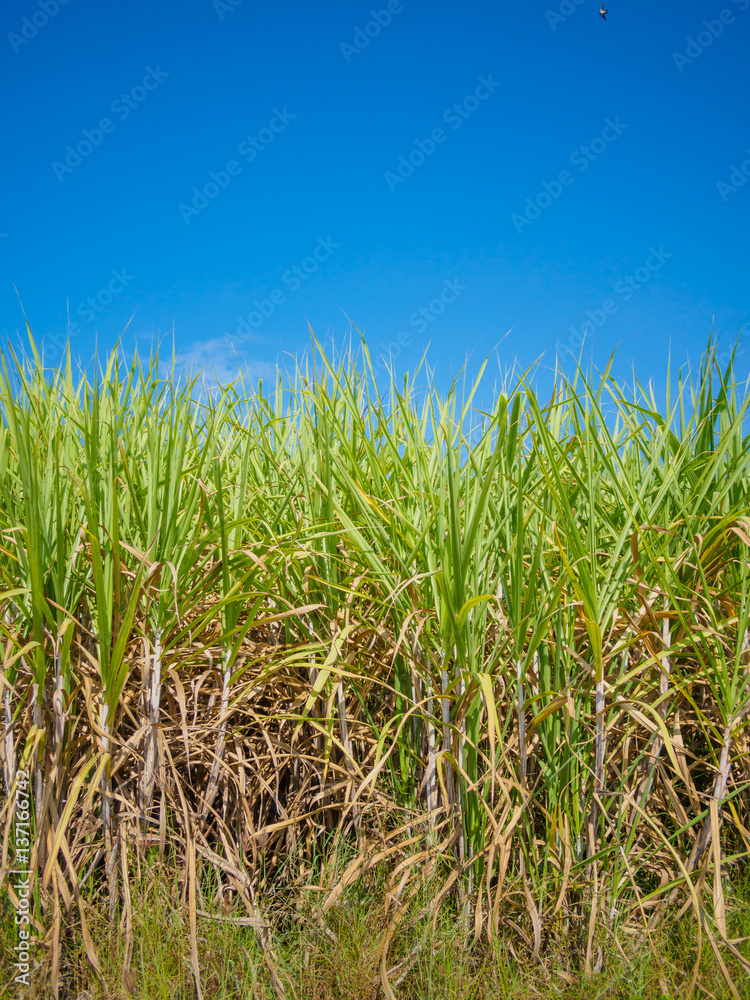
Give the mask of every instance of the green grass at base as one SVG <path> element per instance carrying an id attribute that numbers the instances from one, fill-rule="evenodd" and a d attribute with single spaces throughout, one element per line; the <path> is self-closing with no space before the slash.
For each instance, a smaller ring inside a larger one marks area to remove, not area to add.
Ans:
<path id="1" fill-rule="evenodd" d="M 588 978 L 581 967 L 581 950 L 571 944 L 561 923 L 544 927 L 542 957 L 534 961 L 514 933 L 502 933 L 494 943 L 483 938 L 477 945 L 459 916 L 443 910 L 434 929 L 429 919 L 406 919 L 393 936 L 388 955 L 389 982 L 398 1000 L 524 1000 L 540 997 L 570 1000 L 646 1000 L 687 995 L 698 951 L 695 920 L 665 921 L 648 942 L 625 935 L 594 949 L 603 967 Z M 173 869 L 152 865 L 131 888 L 132 947 L 128 973 L 123 974 L 128 939 L 124 911 L 110 924 L 106 894 L 90 899 L 86 909 L 90 933 L 102 966 L 102 980 L 94 974 L 87 959 L 77 920 L 63 921 L 63 959 L 60 970 L 60 1000 L 103 1000 L 132 997 L 136 1000 L 186 1000 L 197 997 L 191 959 L 188 911 L 181 899 L 182 886 Z M 289 1000 L 374 1000 L 385 995 L 381 982 L 379 948 L 394 911 L 377 886 L 372 893 L 355 886 L 321 919 L 317 906 L 327 891 L 312 883 L 299 887 L 264 911 L 273 923 L 268 940 L 280 982 Z M 214 917 L 197 916 L 201 986 L 205 1000 L 276 999 L 271 976 L 256 929 L 231 922 L 247 915 L 236 899 L 222 907 L 205 893 L 197 906 Z M 11 915 L 5 911 L 2 927 L 2 997 L 50 998 L 50 964 L 44 948 L 36 949 L 33 982 L 28 993 L 9 980 L 15 932 Z M 738 875 L 736 882 L 727 885 L 729 938 L 750 938 L 750 881 Z M 712 951 L 704 939 L 694 997 L 723 999 L 731 996 Z M 727 964 L 740 997 L 750 997 L 750 979 L 730 957 Z"/>

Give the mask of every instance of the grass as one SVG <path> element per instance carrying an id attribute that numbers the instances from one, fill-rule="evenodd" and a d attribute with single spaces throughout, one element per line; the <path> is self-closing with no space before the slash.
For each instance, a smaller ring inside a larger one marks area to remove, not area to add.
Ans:
<path id="1" fill-rule="evenodd" d="M 15 860 L 12 809 L 17 768 L 30 766 L 37 971 L 55 996 L 70 995 L 70 971 L 84 957 L 86 990 L 121 987 L 158 980 L 158 960 L 140 955 L 156 933 L 136 928 L 180 884 L 163 990 L 188 967 L 197 996 L 221 996 L 220 961 L 237 961 L 240 938 L 276 997 L 381 990 L 388 996 L 445 996 L 459 980 L 492 997 L 491 976 L 508 976 L 504 995 L 543 988 L 556 968 L 569 996 L 602 967 L 616 996 L 619 968 L 644 968 L 644 997 L 657 981 L 739 998 L 736 970 L 750 971 L 727 884 L 738 890 L 747 853 L 750 677 L 748 390 L 709 345 L 697 372 L 681 372 L 661 409 L 648 386 L 619 384 L 610 373 L 558 372 L 547 403 L 521 375 L 482 410 L 475 403 L 484 375 L 439 394 L 426 374 L 378 394 L 366 351 L 329 359 L 315 343 L 310 362 L 251 392 L 242 382 L 207 395 L 159 375 L 158 357 L 124 366 L 113 353 L 95 374 L 74 376 L 69 356 L 59 372 L 46 372 L 30 338 L 31 362 L 0 356 L 0 625 L 3 641 L 4 878 Z M 246 922 L 239 934 L 201 916 L 213 878 Z M 314 897 L 317 915 L 290 930 L 288 913 Z M 657 939 L 666 959 L 644 967 L 643 949 Z M 152 884 L 142 882 L 154 851 L 161 869 Z M 400 986 L 399 961 L 422 945 Z"/>
<path id="2" fill-rule="evenodd" d="M 694 923 L 682 922 L 646 937 L 625 935 L 592 979 L 584 976 L 579 954 L 554 927 L 549 928 L 544 957 L 536 964 L 525 961 L 517 940 L 509 935 L 490 943 L 485 940 L 467 946 L 462 919 L 447 907 L 435 923 L 416 920 L 396 933 L 389 958 L 389 978 L 398 996 L 414 1000 L 531 1000 L 535 997 L 570 1000 L 644 1000 L 683 997 L 687 970 L 694 966 L 698 951 Z M 65 928 L 71 940 L 60 975 L 63 996 L 91 1000 L 123 996 L 144 1000 L 182 1000 L 195 995 L 187 912 L 182 903 L 183 887 L 173 865 L 151 860 L 131 882 L 134 945 L 124 981 L 125 936 L 122 927 L 110 925 L 106 905 L 91 908 L 89 930 L 101 947 L 102 977 L 94 975 L 74 923 Z M 319 886 L 306 885 L 276 901 L 273 936 L 274 970 L 288 995 L 309 1000 L 375 1000 L 382 995 L 380 943 L 390 920 L 376 872 L 373 880 L 348 891 L 323 921 L 318 913 Z M 243 914 L 210 878 L 204 881 L 196 931 L 204 996 L 217 1000 L 252 997 L 273 1000 L 275 992 L 267 957 L 251 927 L 241 925 Z M 700 956 L 696 996 L 724 1000 L 732 996 L 710 947 L 704 943 Z M 740 877 L 728 910 L 728 925 L 732 938 L 750 937 L 750 886 Z M 730 968 L 741 997 L 750 996 L 750 989 L 739 965 L 730 959 Z M 49 996 L 42 969 L 28 995 Z M 422 887 L 422 902 L 426 905 L 437 886 Z"/>

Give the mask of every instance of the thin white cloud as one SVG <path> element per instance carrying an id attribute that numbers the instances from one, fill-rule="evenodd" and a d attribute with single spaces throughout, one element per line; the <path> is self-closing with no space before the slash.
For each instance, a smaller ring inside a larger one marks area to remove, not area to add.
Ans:
<path id="1" fill-rule="evenodd" d="M 224 338 L 215 337 L 186 344 L 175 352 L 174 375 L 182 380 L 198 377 L 197 388 L 204 393 L 236 383 L 241 379 L 247 389 L 255 387 L 260 379 L 275 380 L 275 366 L 267 362 L 247 358 L 244 353 L 236 353 Z M 171 350 L 162 352 L 159 364 L 160 374 L 166 376 L 172 373 L 172 359 Z"/>

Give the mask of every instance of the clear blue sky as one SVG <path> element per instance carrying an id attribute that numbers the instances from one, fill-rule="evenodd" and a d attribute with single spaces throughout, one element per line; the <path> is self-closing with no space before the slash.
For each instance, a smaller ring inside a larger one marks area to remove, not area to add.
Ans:
<path id="1" fill-rule="evenodd" d="M 2 200 L 0 204 L 0 317 L 4 334 L 16 342 L 24 321 L 15 286 L 34 333 L 54 362 L 71 313 L 74 351 L 84 359 L 122 338 L 127 351 L 173 331 L 182 357 L 227 377 L 236 374 L 235 350 L 250 373 L 264 373 L 286 352 L 299 353 L 309 344 L 308 322 L 320 338 L 342 340 L 354 322 L 376 354 L 402 339 L 396 370 L 412 370 L 425 348 L 441 376 L 498 348 L 501 364 L 526 363 L 577 344 L 588 322 L 587 356 L 603 362 L 616 344 L 644 378 L 661 373 L 670 347 L 675 360 L 698 356 L 713 324 L 726 345 L 738 335 L 750 302 L 750 118 L 747 101 L 750 0 L 609 0 L 607 21 L 598 16 L 599 0 L 524 0 L 520 3 L 434 0 L 274 0 L 149 0 L 97 3 L 92 0 L 9 0 L 2 9 Z M 739 368 L 750 371 L 750 335 Z"/>

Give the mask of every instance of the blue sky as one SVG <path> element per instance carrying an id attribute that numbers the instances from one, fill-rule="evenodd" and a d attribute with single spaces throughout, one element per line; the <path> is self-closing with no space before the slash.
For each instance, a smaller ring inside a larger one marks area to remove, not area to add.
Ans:
<path id="1" fill-rule="evenodd" d="M 375 355 L 391 352 L 398 373 L 414 369 L 426 347 L 440 380 L 495 351 L 501 368 L 576 349 L 602 364 L 617 344 L 619 365 L 633 364 L 642 378 L 662 375 L 669 350 L 676 361 L 698 357 L 712 326 L 727 346 L 740 332 L 749 305 L 750 141 L 746 62 L 750 39 L 750 0 L 658 2 L 610 0 L 606 23 L 598 14 L 598 0 L 491 3 L 474 0 L 321 0 L 314 4 L 292 0 L 160 0 L 96 3 L 92 0 L 11 0 L 2 7 L 2 200 L 0 204 L 0 317 L 4 334 L 17 344 L 25 313 L 51 364 L 58 360 L 70 313 L 73 349 L 83 360 L 121 340 L 127 352 L 171 335 L 183 361 L 231 379 L 239 366 L 254 376 L 309 345 L 308 322 L 319 338 L 342 343 L 354 323 Z M 750 371 L 750 339 L 745 338 L 739 368 Z"/>

